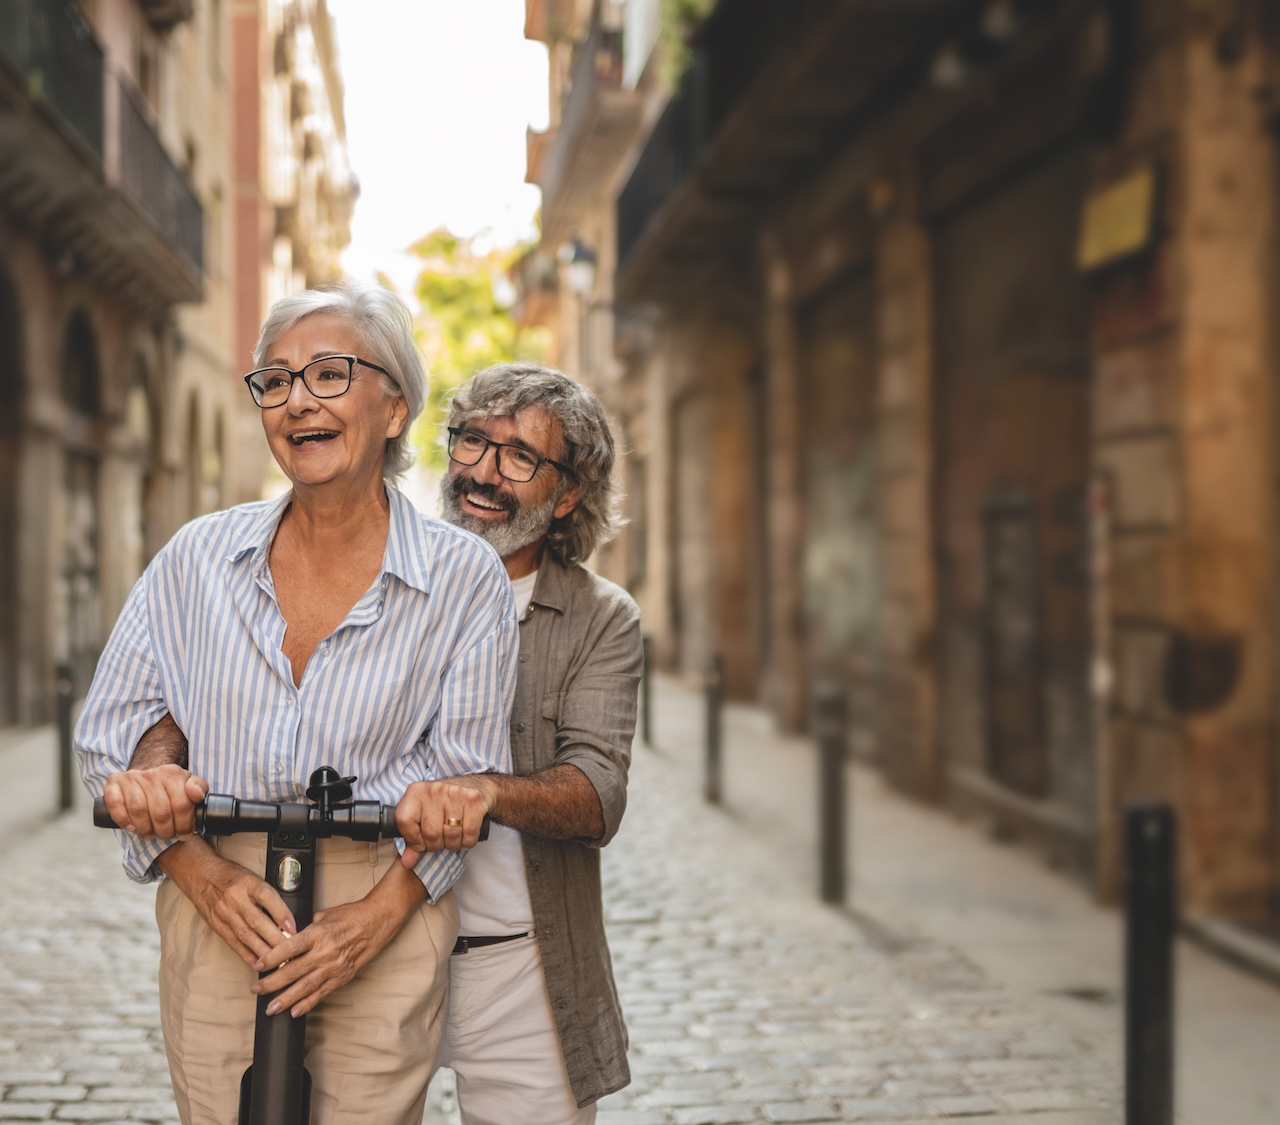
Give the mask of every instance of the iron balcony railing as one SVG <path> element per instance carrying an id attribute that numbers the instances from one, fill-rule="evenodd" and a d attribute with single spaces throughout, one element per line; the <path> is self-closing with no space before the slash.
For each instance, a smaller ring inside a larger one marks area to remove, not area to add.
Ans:
<path id="1" fill-rule="evenodd" d="M 776 51 L 834 6 L 835 0 L 790 0 L 784 5 L 771 0 L 719 0 L 711 15 L 697 33 L 689 64 L 680 84 L 645 145 L 630 178 L 619 197 L 617 207 L 618 267 L 621 271 L 652 220 L 699 165 L 706 150 L 746 96 Z"/>
<path id="2" fill-rule="evenodd" d="M 695 65 L 686 71 L 676 92 L 668 103 L 649 137 L 625 186 L 619 195 L 616 207 L 617 260 L 621 271 L 653 219 L 695 169 L 705 147 L 705 132 L 701 119 L 704 104 L 700 95 L 700 69 Z"/>
<path id="3" fill-rule="evenodd" d="M 167 240 L 177 248 L 197 272 L 203 272 L 204 217 L 202 208 L 183 172 L 174 164 L 149 119 L 142 96 L 129 81 L 120 80 L 120 190 Z"/>
<path id="4" fill-rule="evenodd" d="M 102 49 L 73 0 L 0 0 L 0 51 L 21 74 L 31 92 L 53 109 L 101 162 L 104 150 L 104 58 Z"/>
<path id="5" fill-rule="evenodd" d="M 553 199 L 558 193 L 595 101 L 602 90 L 616 90 L 621 88 L 623 57 L 622 31 L 606 30 L 596 23 L 585 42 L 577 48 L 572 67 L 570 85 L 561 106 L 560 121 L 540 175 L 544 198 Z"/>

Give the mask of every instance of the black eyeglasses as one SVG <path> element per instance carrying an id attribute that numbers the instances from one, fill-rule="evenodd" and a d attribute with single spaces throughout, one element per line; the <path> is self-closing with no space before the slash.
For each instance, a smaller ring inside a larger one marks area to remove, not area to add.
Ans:
<path id="1" fill-rule="evenodd" d="M 389 376 L 389 372 L 379 366 L 354 355 L 332 355 L 313 360 L 297 372 L 281 367 L 268 367 L 248 373 L 244 379 L 256 404 L 263 409 L 283 406 L 289 398 L 294 380 L 301 378 L 308 391 L 316 398 L 325 399 L 341 396 L 350 388 L 354 367 L 357 363 Z"/>
<path id="2" fill-rule="evenodd" d="M 495 452 L 495 468 L 500 475 L 513 482 L 522 483 L 531 480 L 544 462 L 550 464 L 572 478 L 576 475 L 569 467 L 521 446 L 495 442 L 480 434 L 460 428 L 449 427 L 448 452 L 450 459 L 461 465 L 470 466 L 477 464 L 491 446 Z"/>

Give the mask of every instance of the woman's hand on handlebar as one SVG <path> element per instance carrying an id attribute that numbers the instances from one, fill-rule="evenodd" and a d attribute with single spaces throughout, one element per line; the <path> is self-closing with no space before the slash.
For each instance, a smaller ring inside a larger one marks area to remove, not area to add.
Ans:
<path id="1" fill-rule="evenodd" d="M 296 920 L 277 891 L 261 878 L 239 864 L 223 858 L 202 838 L 196 837 L 179 843 L 163 852 L 157 862 L 163 872 L 170 877 L 190 900 L 207 923 L 244 963 L 252 967 L 264 956 L 297 932 Z"/>
<path id="2" fill-rule="evenodd" d="M 448 779 L 412 783 L 396 808 L 396 826 L 407 845 L 403 858 L 404 867 L 413 867 L 423 852 L 470 849 L 478 842 L 484 817 L 493 809 L 497 791 L 484 774 L 469 774 Z"/>
<path id="3" fill-rule="evenodd" d="M 187 838 L 195 832 L 195 807 L 203 801 L 209 790 L 208 783 L 177 764 L 165 764 L 153 768 L 133 769 L 111 775 L 106 784 L 103 796 L 109 813 L 118 826 L 143 837 L 157 837 L 162 839 Z"/>

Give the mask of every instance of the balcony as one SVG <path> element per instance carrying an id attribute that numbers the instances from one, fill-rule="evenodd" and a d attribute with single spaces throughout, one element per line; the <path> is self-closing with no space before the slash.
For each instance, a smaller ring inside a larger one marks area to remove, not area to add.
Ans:
<path id="1" fill-rule="evenodd" d="M 105 73 L 102 49 L 72 0 L 5 0 L 0 6 L 0 206 L 42 243 L 49 257 L 113 290 L 144 313 L 157 313 L 177 303 L 200 300 L 203 292 L 203 211 L 187 180 L 168 155 L 137 92 L 128 83 Z"/>
<path id="2" fill-rule="evenodd" d="M 575 6 L 572 0 L 525 0 L 525 16 L 524 35 L 526 39 L 548 43 L 569 33 L 574 17 Z"/>
<path id="3" fill-rule="evenodd" d="M 149 120 L 142 95 L 122 79 L 120 85 L 120 151 L 119 188 L 160 236 L 180 253 L 197 276 L 203 270 L 203 211 L 187 179 L 174 163 Z"/>
<path id="4" fill-rule="evenodd" d="M 0 7 L 0 53 L 31 93 L 34 101 L 48 113 L 51 123 L 87 149 L 101 164 L 104 146 L 104 53 L 74 3 L 64 2 L 42 3 L 38 0 L 6 0 Z"/>
<path id="5" fill-rule="evenodd" d="M 647 141 L 617 201 L 618 273 L 614 292 L 622 302 L 675 302 L 707 280 L 707 265 L 748 253 L 762 213 L 802 182 L 806 171 L 842 146 L 885 98 L 917 77 L 939 37 L 965 7 L 965 0 L 913 0 L 909 3 L 859 3 L 848 0 L 806 0 L 784 5 L 765 0 L 721 0 L 694 40 L 694 61 Z"/>
<path id="6" fill-rule="evenodd" d="M 641 114 L 640 96 L 622 88 L 622 33 L 604 29 L 597 24 L 575 52 L 569 88 L 562 102 L 559 128 L 547 138 L 545 151 L 540 153 L 537 168 L 531 163 L 528 178 L 542 187 L 543 240 L 548 245 L 557 246 L 581 219 L 584 210 L 598 197 L 606 181 L 632 143 Z"/>

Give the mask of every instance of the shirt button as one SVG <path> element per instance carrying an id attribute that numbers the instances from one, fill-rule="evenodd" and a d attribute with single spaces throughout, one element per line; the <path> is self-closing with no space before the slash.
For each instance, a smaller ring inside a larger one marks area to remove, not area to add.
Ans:
<path id="1" fill-rule="evenodd" d="M 294 707 L 295 701 L 291 696 L 286 701 L 286 707 L 290 708 Z"/>
<path id="2" fill-rule="evenodd" d="M 526 663 L 528 658 L 527 655 L 522 654 L 519 658 L 519 663 Z"/>
<path id="3" fill-rule="evenodd" d="M 526 728 L 525 724 L 521 722 L 516 724 L 515 729 L 518 732 L 524 732 Z"/>

